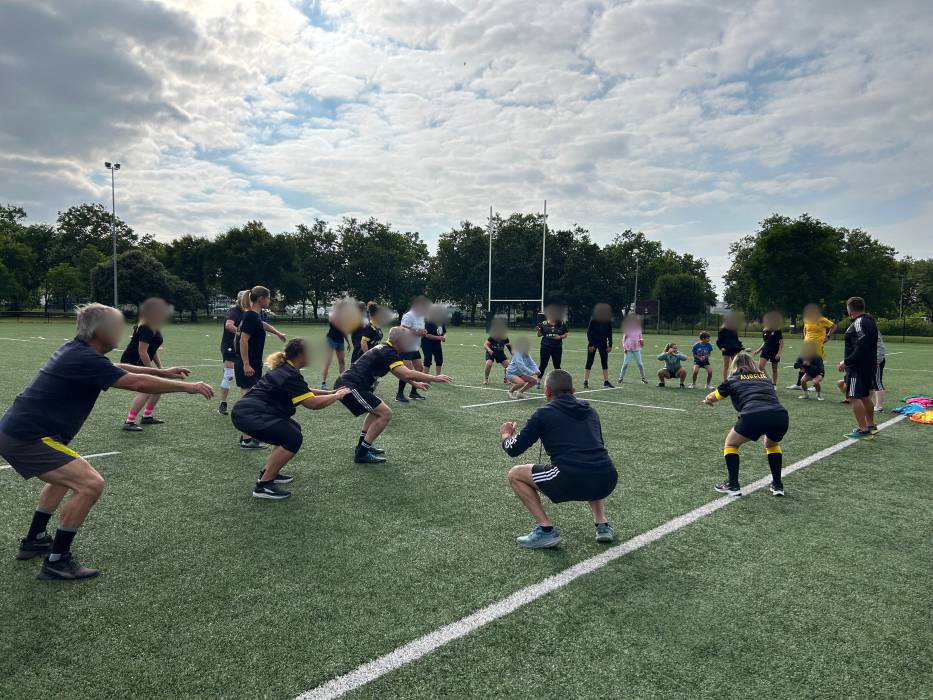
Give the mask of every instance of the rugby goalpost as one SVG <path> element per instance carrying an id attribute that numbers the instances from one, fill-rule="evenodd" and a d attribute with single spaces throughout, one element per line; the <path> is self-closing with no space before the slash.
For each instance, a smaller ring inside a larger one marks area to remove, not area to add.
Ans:
<path id="1" fill-rule="evenodd" d="M 492 270 L 493 248 L 493 207 L 490 205 L 487 227 L 489 249 L 488 255 L 487 314 L 491 313 L 493 302 L 502 303 L 524 303 L 539 302 L 539 312 L 543 312 L 545 296 L 545 272 L 547 225 L 547 201 L 544 199 L 544 204 L 542 220 L 541 272 L 540 298 L 530 299 L 492 299 Z"/>

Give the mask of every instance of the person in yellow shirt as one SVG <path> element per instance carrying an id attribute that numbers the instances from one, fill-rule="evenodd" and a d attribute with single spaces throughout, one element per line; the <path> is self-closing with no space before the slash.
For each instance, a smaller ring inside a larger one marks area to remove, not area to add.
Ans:
<path id="1" fill-rule="evenodd" d="M 824 316 L 819 305 L 812 303 L 806 305 L 803 310 L 803 343 L 813 343 L 818 355 L 825 361 L 826 357 L 825 344 L 838 329 L 838 325 Z M 802 375 L 799 371 L 796 384 L 787 388 L 799 391 Z"/>

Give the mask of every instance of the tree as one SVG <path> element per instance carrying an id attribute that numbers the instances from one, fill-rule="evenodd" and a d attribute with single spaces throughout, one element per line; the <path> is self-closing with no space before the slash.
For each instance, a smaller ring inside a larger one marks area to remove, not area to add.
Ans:
<path id="1" fill-rule="evenodd" d="M 165 279 L 167 290 L 166 300 L 173 304 L 176 310 L 180 312 L 189 312 L 192 320 L 197 321 L 197 311 L 205 307 L 205 298 L 195 284 L 168 273 Z"/>
<path id="2" fill-rule="evenodd" d="M 432 259 L 429 272 L 429 291 L 433 298 L 448 301 L 460 306 L 468 312 L 471 322 L 475 321 L 476 307 L 485 301 L 487 292 L 488 258 L 488 238 L 486 230 L 467 221 L 462 221 L 459 227 L 443 234 L 439 237 L 436 254 Z"/>
<path id="3" fill-rule="evenodd" d="M 163 265 L 153 257 L 139 250 L 132 250 L 118 256 L 118 278 L 119 296 L 122 303 L 138 305 L 148 297 L 161 297 L 171 301 L 171 290 L 168 275 Z M 109 304 L 113 304 L 112 271 L 111 262 L 108 260 L 97 265 L 92 272 L 91 279 L 92 297 L 98 301 Z"/>
<path id="4" fill-rule="evenodd" d="M 17 306 L 22 305 L 35 298 L 39 282 L 39 269 L 36 263 L 36 255 L 29 247 L 7 233 L 0 233 L 0 261 L 10 278 L 5 284 L 3 297 L 5 301 Z"/>
<path id="5" fill-rule="evenodd" d="M 858 229 L 853 230 L 841 229 L 844 239 L 841 255 L 841 264 L 835 279 L 836 283 L 833 302 L 841 315 L 846 299 L 852 296 L 862 296 L 874 314 L 885 316 L 898 314 L 900 288 L 899 269 L 895 249 L 881 243 L 868 234 Z"/>
<path id="6" fill-rule="evenodd" d="M 115 221 L 118 254 L 125 252 L 139 245 L 141 239 L 125 222 L 118 217 L 114 220 L 112 214 L 98 203 L 74 206 L 59 213 L 57 218 L 55 248 L 52 252 L 52 262 L 56 263 L 64 261 L 73 262 L 72 255 L 89 245 L 94 247 L 103 255 L 112 256 L 112 245 L 111 222 Z"/>
<path id="7" fill-rule="evenodd" d="M 929 317 L 933 317 L 933 259 L 913 260 L 910 265 L 908 273 L 908 279 L 913 284 L 916 301 L 924 310 L 925 314 Z"/>
<path id="8" fill-rule="evenodd" d="M 724 299 L 725 303 L 734 309 L 741 311 L 748 317 L 758 317 L 767 311 L 759 300 L 757 286 L 749 271 L 748 262 L 754 248 L 755 236 L 746 236 L 730 244 L 729 255 L 732 261 L 729 269 L 723 277 L 726 284 Z"/>
<path id="9" fill-rule="evenodd" d="M 707 311 L 707 300 L 705 282 L 701 277 L 688 273 L 662 274 L 656 281 L 653 291 L 654 298 L 658 300 L 660 307 L 659 311 L 662 318 L 669 321 L 676 319 L 693 320 Z"/>
<path id="10" fill-rule="evenodd" d="M 316 320 L 319 315 L 319 309 L 325 307 L 341 293 L 342 272 L 343 262 L 338 236 L 325 221 L 317 219 L 309 226 L 300 223 L 294 232 L 285 234 L 297 260 L 296 281 L 302 303 L 302 315 L 305 316 L 305 300 L 311 300 L 312 314 Z"/>
<path id="11" fill-rule="evenodd" d="M 260 221 L 251 221 L 241 227 L 234 227 L 216 238 L 212 247 L 212 259 L 211 266 L 215 269 L 221 290 L 227 295 L 233 297 L 241 290 L 263 285 L 274 291 L 279 290 L 283 261 L 276 254 L 275 246 L 272 235 Z"/>
<path id="12" fill-rule="evenodd" d="M 164 258 L 163 263 L 171 273 L 193 284 L 206 303 L 217 283 L 217 267 L 215 262 L 214 245 L 209 239 L 186 234 L 164 246 L 163 252 Z"/>
<path id="13" fill-rule="evenodd" d="M 46 275 L 46 283 L 47 291 L 52 295 L 60 299 L 63 311 L 67 311 L 69 297 L 76 296 L 80 294 L 86 286 L 83 282 L 80 270 L 72 264 L 62 262 L 50 269 Z"/>

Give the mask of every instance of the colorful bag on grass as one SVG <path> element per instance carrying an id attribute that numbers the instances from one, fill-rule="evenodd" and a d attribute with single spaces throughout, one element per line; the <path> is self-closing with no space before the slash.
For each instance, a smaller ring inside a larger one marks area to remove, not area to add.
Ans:
<path id="1" fill-rule="evenodd" d="M 910 420 L 919 423 L 924 424 L 933 425 L 933 409 L 917 412 L 910 416 Z"/>
<path id="2" fill-rule="evenodd" d="M 905 404 L 905 405 L 894 408 L 892 412 L 905 415 L 912 415 L 925 412 L 929 409 L 919 404 Z"/>
<path id="3" fill-rule="evenodd" d="M 928 397 L 914 397 L 906 399 L 905 403 L 912 405 L 919 405 L 925 407 L 933 407 L 933 400 Z"/>

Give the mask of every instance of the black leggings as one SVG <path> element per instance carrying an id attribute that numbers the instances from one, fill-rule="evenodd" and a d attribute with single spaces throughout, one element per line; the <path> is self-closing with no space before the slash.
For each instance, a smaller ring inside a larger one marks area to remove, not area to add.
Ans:
<path id="1" fill-rule="evenodd" d="M 596 352 L 598 352 L 600 356 L 601 366 L 603 370 L 608 370 L 608 350 L 606 346 L 596 346 L 591 352 L 588 348 L 585 369 L 587 370 L 591 370 L 595 359 Z"/>
<path id="2" fill-rule="evenodd" d="M 552 347 L 542 345 L 540 349 L 540 353 L 539 376 L 543 376 L 546 369 L 550 361 L 552 361 L 555 369 L 561 369 L 562 346 Z"/>

